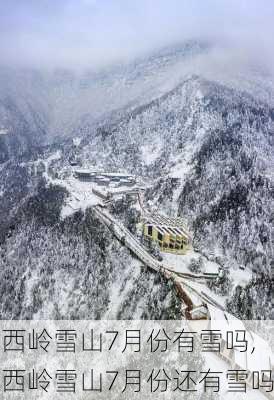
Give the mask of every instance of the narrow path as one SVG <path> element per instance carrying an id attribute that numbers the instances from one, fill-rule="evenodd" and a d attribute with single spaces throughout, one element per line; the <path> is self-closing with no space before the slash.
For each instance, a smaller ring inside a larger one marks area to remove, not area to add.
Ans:
<path id="1" fill-rule="evenodd" d="M 103 222 L 124 245 L 135 254 L 135 256 L 153 271 L 162 273 L 166 278 L 174 280 L 176 287 L 183 302 L 187 304 L 189 309 L 199 307 L 208 303 L 222 309 L 224 308 L 208 295 L 202 291 L 202 283 L 205 284 L 207 279 L 215 279 L 214 275 L 187 273 L 178 273 L 171 267 L 159 261 L 151 255 L 148 252 L 124 225 L 110 214 L 107 210 L 100 206 L 95 206 L 94 209 L 95 213 L 102 223 Z M 198 302 L 193 300 L 193 296 L 197 298 Z"/>

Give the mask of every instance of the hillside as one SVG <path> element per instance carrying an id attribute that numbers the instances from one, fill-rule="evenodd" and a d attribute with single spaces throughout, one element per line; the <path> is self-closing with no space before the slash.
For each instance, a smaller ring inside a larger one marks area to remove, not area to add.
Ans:
<path id="1" fill-rule="evenodd" d="M 147 270 L 95 219 L 90 209 L 62 219 L 61 212 L 68 194 L 59 178 L 59 186 L 51 183 L 59 176 L 68 176 L 71 172 L 70 159 L 78 158 L 83 169 L 93 167 L 107 171 L 124 171 L 135 174 L 144 187 L 144 206 L 171 215 L 181 216 L 186 220 L 193 235 L 195 249 L 208 260 L 218 263 L 228 274 L 231 286 L 227 300 L 227 308 L 240 317 L 271 318 L 270 310 L 265 306 L 271 299 L 271 269 L 273 265 L 273 207 L 274 203 L 273 172 L 274 109 L 272 103 L 250 91 L 243 90 L 243 85 L 221 84 L 219 79 L 213 80 L 200 75 L 184 74 L 180 66 L 186 54 L 177 50 L 163 56 L 150 58 L 129 69 L 125 88 L 113 72 L 96 78 L 90 76 L 82 87 L 86 94 L 100 98 L 89 85 L 99 85 L 102 98 L 97 107 L 80 96 L 88 111 L 82 108 L 70 116 L 71 120 L 58 120 L 63 128 L 69 125 L 66 138 L 58 135 L 58 129 L 52 128 L 54 119 L 47 117 L 46 104 L 58 85 L 68 85 L 70 75 L 60 84 L 60 75 L 55 75 L 55 87 L 39 106 L 39 118 L 29 114 L 21 103 L 20 108 L 5 101 L 1 115 L 0 216 L 2 303 L 8 305 L 11 296 L 18 299 L 6 314 L 2 310 L 2 318 L 103 318 L 108 317 L 131 318 L 161 318 L 176 317 L 178 310 L 173 290 L 162 279 Z M 123 210 L 123 221 L 127 226 L 131 220 L 131 211 Z M 165 85 L 168 75 L 176 67 L 176 79 Z M 7 284 L 11 276 L 17 281 L 13 288 Z M 111 86 L 117 98 L 106 96 Z M 116 216 L 122 217 L 117 205 L 112 209 Z M 62 95 L 71 108 L 74 103 Z M 103 102 L 111 99 L 110 103 L 103 107 Z M 58 140 L 51 142 L 56 133 Z M 120 89 L 126 96 L 120 97 Z"/>

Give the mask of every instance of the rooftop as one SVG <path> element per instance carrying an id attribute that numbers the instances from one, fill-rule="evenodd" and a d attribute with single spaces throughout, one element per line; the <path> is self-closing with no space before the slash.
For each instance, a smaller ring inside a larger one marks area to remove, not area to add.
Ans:
<path id="1" fill-rule="evenodd" d="M 181 235 L 186 236 L 188 239 L 190 235 L 187 227 L 183 219 L 178 217 L 168 217 L 157 213 L 154 213 L 150 214 L 145 214 L 143 218 L 145 224 L 153 225 L 156 226 L 159 231 L 173 234 L 174 235 Z"/>
<path id="2" fill-rule="evenodd" d="M 133 175 L 121 172 L 106 172 L 99 170 L 81 169 L 76 169 L 74 172 L 79 175 L 87 175 L 92 176 L 99 175 L 105 177 L 109 177 L 109 178 L 113 177 L 128 178 L 134 178 L 134 176 Z"/>

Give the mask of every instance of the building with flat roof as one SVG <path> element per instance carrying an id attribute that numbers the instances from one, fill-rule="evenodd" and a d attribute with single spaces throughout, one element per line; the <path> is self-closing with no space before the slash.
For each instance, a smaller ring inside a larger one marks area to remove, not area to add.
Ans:
<path id="1" fill-rule="evenodd" d="M 105 172 L 97 170 L 82 169 L 78 169 L 74 171 L 74 176 L 78 179 L 82 181 L 86 181 L 95 182 L 102 184 L 108 185 L 111 183 L 116 183 L 122 185 L 128 186 L 133 185 L 136 183 L 136 179 L 133 175 L 119 172 Z"/>
<path id="2" fill-rule="evenodd" d="M 191 247 L 191 237 L 186 225 L 184 221 L 180 218 L 175 218 L 167 217 L 163 215 L 156 213 L 150 214 L 145 214 L 142 219 L 143 231 L 144 236 L 149 240 L 156 242 L 160 247 L 161 251 L 173 253 L 178 254 L 185 254 Z"/>

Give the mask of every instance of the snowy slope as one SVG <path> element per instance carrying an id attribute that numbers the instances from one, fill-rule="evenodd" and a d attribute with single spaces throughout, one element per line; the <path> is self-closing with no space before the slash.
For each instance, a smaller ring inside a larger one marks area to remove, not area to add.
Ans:
<path id="1" fill-rule="evenodd" d="M 273 165 L 273 146 L 274 116 L 272 107 L 248 94 L 196 76 L 190 76 L 174 89 L 163 96 L 127 114 L 117 123 L 100 128 L 95 135 L 87 136 L 80 152 L 84 165 L 95 165 L 101 168 L 112 169 L 122 168 L 128 171 L 140 175 L 150 187 L 145 197 L 149 204 L 167 213 L 174 214 L 178 213 L 188 220 L 194 235 L 195 245 L 207 256 L 229 270 L 235 286 L 245 281 L 240 277 L 242 269 L 247 268 L 247 277 L 253 271 L 270 275 L 273 252 L 273 226 L 272 222 L 273 198 L 273 179 L 269 172 Z"/>
<path id="2" fill-rule="evenodd" d="M 238 294 L 231 291 L 239 284 L 244 285 L 255 272 L 264 274 L 263 281 L 256 281 L 254 286 L 259 285 L 258 293 L 265 293 L 264 304 L 269 301 L 271 264 L 273 259 L 273 175 L 274 155 L 273 151 L 274 121 L 271 80 L 267 91 L 267 80 L 248 73 L 245 80 L 235 76 L 216 74 L 216 79 L 206 68 L 203 75 L 195 65 L 193 57 L 208 57 L 208 49 L 196 46 L 192 49 L 176 49 L 146 58 L 128 66 L 118 66 L 99 74 L 90 73 L 80 79 L 63 70 L 36 82 L 38 94 L 45 87 L 45 99 L 38 107 L 43 118 L 37 120 L 26 110 L 22 95 L 15 108 L 3 103 L 1 129 L 9 129 L 9 133 L 0 136 L 0 153 L 3 162 L 16 146 L 15 142 L 6 142 L 12 127 L 16 132 L 15 139 L 24 141 L 18 146 L 20 155 L 28 149 L 22 164 L 16 158 L 0 167 L 0 215 L 2 243 L 8 246 L 3 248 L 3 273 L 5 277 L 5 266 L 19 264 L 19 255 L 7 263 L 6 256 L 15 246 L 21 254 L 24 274 L 31 259 L 23 250 L 22 234 L 15 229 L 38 222 L 36 234 L 39 238 L 44 226 L 57 226 L 61 241 L 60 226 L 71 223 L 70 217 L 60 222 L 60 211 L 68 201 L 66 189 L 49 185 L 60 172 L 68 170 L 70 157 L 80 158 L 83 168 L 93 166 L 109 171 L 125 171 L 137 175 L 147 188 L 144 197 L 144 205 L 153 207 L 171 215 L 181 215 L 187 220 L 194 237 L 194 244 L 210 263 L 221 265 L 230 272 L 231 294 L 240 302 Z M 104 260 L 94 279 L 94 286 L 98 287 L 103 269 L 108 265 L 117 270 L 106 292 L 98 295 L 112 299 L 114 314 L 129 315 L 120 311 L 124 306 L 129 307 L 126 293 L 131 290 L 142 268 L 126 251 L 124 281 L 118 265 L 111 255 L 111 246 L 105 248 L 101 237 L 99 247 Z M 73 295 L 76 276 L 72 270 L 67 271 L 68 287 L 62 282 L 62 262 L 56 255 L 54 261 L 57 267 L 54 273 L 54 295 L 59 305 L 73 298 L 74 305 L 80 300 Z M 30 269 L 21 284 L 25 287 L 24 304 L 30 304 L 34 285 L 38 291 L 44 277 L 41 273 L 42 263 Z M 52 314 L 53 304 L 46 308 L 50 293 L 48 286 L 43 292 L 38 309 L 30 314 L 39 317 Z M 44 131 L 48 138 L 57 135 L 59 143 L 42 148 L 43 140 L 39 141 L 39 154 L 32 148 L 37 127 L 39 139 Z M 64 251 L 76 252 L 82 275 L 86 271 L 74 240 L 74 231 L 71 245 L 66 243 Z M 46 231 L 46 241 L 50 249 L 56 237 L 56 232 Z M 40 257 L 50 263 L 51 251 L 43 247 Z M 38 169 L 46 161 L 46 171 L 36 174 L 31 173 L 34 163 Z M 251 287 L 242 296 L 248 304 L 255 291 Z M 145 308 L 136 305 L 133 316 L 140 316 Z M 100 315 L 112 316 L 111 309 L 105 306 Z M 85 200 L 85 189 L 79 184 L 76 189 Z M 153 288 L 154 277 L 149 275 L 147 288 Z M 74 315 L 87 315 L 88 310 L 85 303 L 82 312 Z M 69 136 L 75 134 L 74 140 L 60 138 L 63 134 Z M 83 291 L 80 298 L 87 303 L 87 292 Z M 131 217 L 125 212 L 123 216 L 125 223 Z M 94 202 L 82 203 L 85 210 Z M 116 244 L 115 251 L 123 253 L 123 249 Z M 21 310 L 11 312 L 23 316 L 25 311 Z M 96 299 L 95 291 L 91 290 L 88 295 Z M 88 315 L 94 316 L 95 307 Z M 22 273 L 18 270 L 18 283 Z M 53 157 L 58 149 L 59 157 Z M 254 299 L 257 309 L 259 300 Z"/>
<path id="3" fill-rule="evenodd" d="M 140 319 L 144 318 L 159 319 L 172 318 L 176 317 L 176 300 L 171 286 L 161 278 L 143 269 L 141 264 L 136 260 L 112 237 L 110 232 L 88 211 L 85 216 L 79 213 L 58 226 L 43 226 L 34 222 L 20 225 L 0 249 L 0 266 L 1 319 L 8 319 L 102 319 L 106 318 L 121 319 Z"/>

